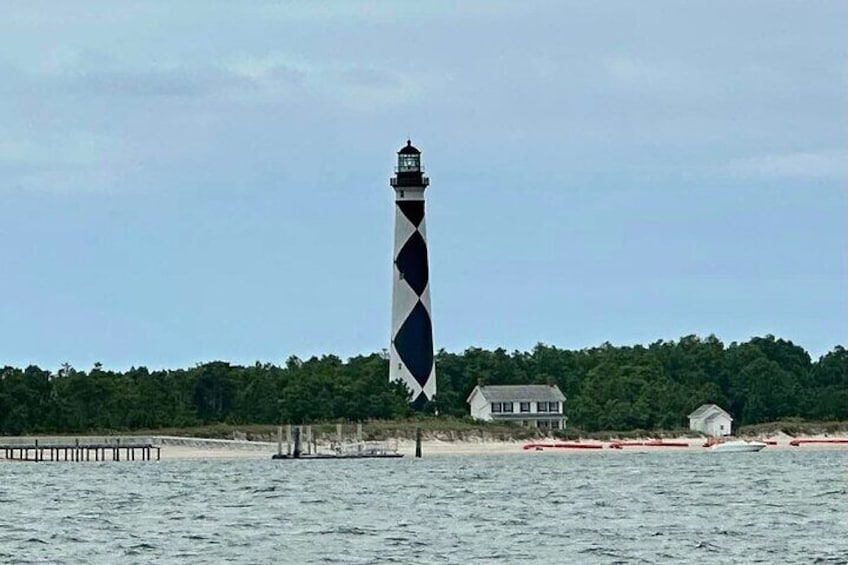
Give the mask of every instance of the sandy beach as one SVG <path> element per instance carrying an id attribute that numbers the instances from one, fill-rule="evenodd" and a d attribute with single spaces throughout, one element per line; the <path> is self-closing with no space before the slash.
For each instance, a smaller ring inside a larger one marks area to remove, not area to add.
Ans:
<path id="1" fill-rule="evenodd" d="M 659 441 L 653 438 L 601 441 L 588 439 L 584 440 L 565 441 L 552 438 L 545 439 L 516 441 L 471 440 L 457 441 L 427 440 L 422 441 L 422 455 L 505 455 L 526 453 L 541 454 L 623 454 L 637 452 L 676 451 L 699 453 L 710 451 L 704 447 L 707 438 L 679 437 L 675 438 L 663 438 L 661 442 L 671 444 L 685 444 L 685 447 L 677 446 L 658 446 L 632 445 L 641 442 Z M 755 438 L 742 438 L 768 442 L 767 449 L 816 450 L 848 449 L 848 444 L 807 444 L 793 447 L 790 443 L 793 439 L 848 439 L 848 434 L 839 436 L 813 435 L 796 438 L 785 434 L 776 434 Z M 413 440 L 399 440 L 398 451 L 409 456 L 414 455 L 415 445 Z M 588 449 L 553 447 L 543 447 L 547 445 L 562 445 L 571 444 L 594 446 L 600 445 L 601 449 Z M 525 449 L 528 444 L 543 445 L 540 449 L 535 448 Z M 618 443 L 625 443 L 624 447 L 616 449 L 611 446 Z"/>
<path id="2" fill-rule="evenodd" d="M 477 438 L 453 441 L 434 439 L 422 440 L 422 456 L 515 455 L 523 454 L 544 455 L 560 455 L 597 454 L 624 455 L 628 453 L 667 451 L 698 453 L 710 452 L 704 447 L 707 438 L 678 437 L 659 440 L 651 438 L 603 441 L 595 440 L 571 440 L 567 441 L 550 438 L 533 440 L 507 441 Z M 147 438 L 131 438 L 135 441 L 143 441 L 159 447 L 161 460 L 195 460 L 269 458 L 277 452 L 277 443 L 167 436 L 152 436 Z M 768 442 L 767 450 L 833 450 L 848 449 L 848 443 L 836 444 L 817 443 L 794 446 L 790 444 L 794 437 L 779 433 L 752 439 Z M 42 446 L 50 441 L 63 441 L 71 445 L 78 439 L 81 444 L 116 441 L 109 437 L 80 436 L 79 438 L 35 438 L 31 437 L 0 438 L 2 444 L 23 445 L 30 444 L 39 439 Z M 415 441 L 408 438 L 374 443 L 386 446 L 405 456 L 412 457 L 415 453 Z M 803 439 L 820 439 L 848 438 L 848 434 L 839 436 L 818 435 L 804 436 Z M 317 446 L 318 453 L 332 453 L 332 445 L 319 442 Z M 637 445 L 657 441 L 672 445 Z M 584 449 L 564 446 L 591 446 Z M 622 448 L 615 448 L 616 443 L 624 444 Z M 4 459 L 4 453 L 0 450 L 0 460 Z M 130 438 L 121 438 L 125 445 Z M 534 447 L 526 448 L 531 443 Z"/>

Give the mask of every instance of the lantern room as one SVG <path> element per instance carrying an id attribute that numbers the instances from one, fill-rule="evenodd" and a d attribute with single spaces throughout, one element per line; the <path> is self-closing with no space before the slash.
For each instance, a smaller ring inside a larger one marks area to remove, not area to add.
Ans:
<path id="1" fill-rule="evenodd" d="M 398 167 L 397 172 L 401 173 L 406 172 L 420 172 L 420 151 L 411 144 L 411 140 L 408 140 L 406 145 L 398 152 Z"/>

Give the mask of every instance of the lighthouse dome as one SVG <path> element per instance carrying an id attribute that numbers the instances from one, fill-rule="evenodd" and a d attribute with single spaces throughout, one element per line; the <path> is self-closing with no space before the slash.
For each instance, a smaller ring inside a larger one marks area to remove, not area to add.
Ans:
<path id="1" fill-rule="evenodd" d="M 403 155 L 418 155 L 421 153 L 416 147 L 411 144 L 411 140 L 407 140 L 407 144 L 397 153 Z"/>

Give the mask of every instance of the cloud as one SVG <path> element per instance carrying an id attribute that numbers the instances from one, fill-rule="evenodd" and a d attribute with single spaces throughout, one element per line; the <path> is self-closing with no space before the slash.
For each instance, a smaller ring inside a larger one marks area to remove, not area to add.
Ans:
<path id="1" fill-rule="evenodd" d="M 625 56 L 617 55 L 608 57 L 603 62 L 603 67 L 612 78 L 624 81 L 639 80 L 650 76 L 654 74 L 648 65 L 631 57 Z"/>
<path id="2" fill-rule="evenodd" d="M 118 138 L 86 132 L 77 132 L 58 135 L 52 135 L 36 141 L 25 139 L 12 139 L 0 140 L 0 164 L 42 165 L 51 164 L 78 166 L 84 166 L 95 165 L 102 162 L 106 157 L 126 151 L 125 145 Z"/>
<path id="3" fill-rule="evenodd" d="M 120 138 L 86 132 L 76 132 L 60 135 L 47 136 L 41 139 L 0 139 L 0 167 L 2 182 L 0 189 L 45 190 L 52 191 L 101 190 L 113 185 L 117 179 L 133 168 L 128 160 L 134 153 Z"/>
<path id="4" fill-rule="evenodd" d="M 735 176 L 769 178 L 797 178 L 842 179 L 848 178 L 848 153 L 842 150 L 829 150 L 775 154 L 768 154 L 744 158 L 732 159 L 727 166 L 727 170 Z"/>
<path id="5" fill-rule="evenodd" d="M 171 70 L 144 70 L 98 71 L 81 74 L 74 79 L 74 86 L 85 90 L 109 95 L 122 96 L 182 96 L 195 97 L 229 88 L 238 88 L 243 85 L 237 76 L 217 71 L 210 71 L 183 69 Z"/>
<path id="6" fill-rule="evenodd" d="M 291 58 L 278 54 L 269 54 L 264 56 L 246 56 L 234 57 L 222 65 L 224 69 L 236 76 L 242 77 L 255 83 L 278 83 L 282 82 L 290 85 L 301 84 L 308 74 L 314 69 L 303 61 L 296 61 Z"/>
<path id="7" fill-rule="evenodd" d="M 378 65 L 363 65 L 352 63 L 320 62 L 297 59 L 278 53 L 271 53 L 263 56 L 250 56 L 233 59 L 223 66 L 227 71 L 248 80 L 255 91 L 251 94 L 257 94 L 272 98 L 283 92 L 293 92 L 297 90 L 314 101 L 320 99 L 330 104 L 339 103 L 351 110 L 368 111 L 408 101 L 420 95 L 432 77 L 405 75 Z"/>

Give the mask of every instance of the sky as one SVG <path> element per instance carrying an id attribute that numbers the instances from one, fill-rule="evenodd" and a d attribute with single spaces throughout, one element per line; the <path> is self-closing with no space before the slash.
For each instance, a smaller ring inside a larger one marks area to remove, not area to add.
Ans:
<path id="1" fill-rule="evenodd" d="M 427 217 L 435 346 L 454 353 L 473 347 L 526 351 L 541 343 L 567 349 L 640 344 L 713 334 L 726 343 L 772 334 L 802 346 L 815 359 L 848 340 L 848 34 L 848 3 L 843 1 L 593 2 L 574 1 L 282 2 L 46 2 L 4 1 L 0 35 L 0 365 L 76 366 L 179 368 L 210 361 L 283 363 L 290 355 L 366 355 L 389 347 L 394 205 L 389 179 L 407 137 L 420 149 L 428 177 Z"/>

